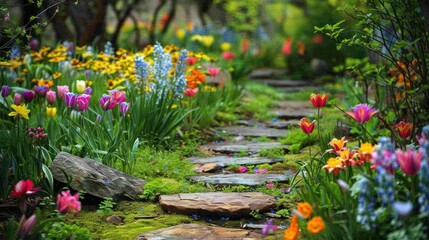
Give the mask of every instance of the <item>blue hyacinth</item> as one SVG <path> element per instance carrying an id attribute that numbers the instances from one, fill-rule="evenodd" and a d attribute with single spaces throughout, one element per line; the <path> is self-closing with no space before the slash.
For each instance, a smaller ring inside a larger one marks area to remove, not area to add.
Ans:
<path id="1" fill-rule="evenodd" d="M 148 84 L 148 78 L 151 73 L 151 71 L 150 64 L 146 62 L 142 56 L 138 55 L 137 54 L 134 61 L 135 63 L 135 68 L 137 80 L 137 84 L 141 84 L 142 86 L 140 87 L 145 88 Z"/>
<path id="2" fill-rule="evenodd" d="M 419 140 L 420 144 L 420 149 L 423 150 L 423 157 L 419 174 L 419 181 L 420 195 L 418 199 L 418 201 L 420 205 L 420 213 L 422 213 L 429 214 L 429 138 L 429 125 L 425 126 L 422 130 L 422 138 Z"/>
<path id="3" fill-rule="evenodd" d="M 185 71 L 187 63 L 186 61 L 187 57 L 187 50 L 183 49 L 180 53 L 179 58 L 176 64 L 176 66 L 174 78 L 174 93 L 175 97 L 181 98 L 183 95 L 183 93 L 187 86 L 186 76 L 185 75 Z"/>
<path id="4" fill-rule="evenodd" d="M 104 46 L 104 53 L 107 55 L 114 56 L 115 53 L 114 50 L 112 43 L 109 41 L 108 40 Z"/>
<path id="5" fill-rule="evenodd" d="M 358 204 L 356 219 L 357 222 L 363 225 L 363 226 L 366 230 L 370 230 L 372 226 L 376 219 L 376 217 L 374 209 L 374 198 L 372 197 L 372 193 L 370 183 L 367 178 L 361 177 L 355 184 L 357 189 L 359 189 Z"/>
<path id="6" fill-rule="evenodd" d="M 153 65 L 154 76 L 157 83 L 157 89 L 161 90 L 165 88 L 167 86 L 168 82 L 168 77 L 170 69 L 173 67 L 172 62 L 171 56 L 170 54 L 165 52 L 162 46 L 158 43 L 156 43 L 154 47 L 154 67 Z"/>

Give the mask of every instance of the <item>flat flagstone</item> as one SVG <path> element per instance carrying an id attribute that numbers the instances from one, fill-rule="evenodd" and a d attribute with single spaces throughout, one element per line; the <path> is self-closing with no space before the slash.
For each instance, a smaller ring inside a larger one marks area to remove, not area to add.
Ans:
<path id="1" fill-rule="evenodd" d="M 240 240 L 261 239 L 261 234 L 248 229 L 228 228 L 221 227 L 215 226 L 208 226 L 197 224 L 182 224 L 149 232 L 144 233 L 138 236 L 135 240 L 187 240 L 191 239 L 206 240 L 226 240 Z"/>
<path id="2" fill-rule="evenodd" d="M 202 145 L 201 147 L 208 150 L 209 151 L 225 153 L 234 153 L 245 152 L 249 154 L 252 154 L 257 153 L 264 149 L 267 149 L 282 148 L 286 151 L 288 151 L 288 146 L 284 145 L 279 142 L 258 142 L 242 141 L 241 141 L 233 143 L 234 142 L 227 142 L 211 144 Z"/>
<path id="3" fill-rule="evenodd" d="M 263 185 L 269 182 L 287 182 L 292 175 L 280 174 L 255 174 L 237 173 L 235 174 L 216 174 L 212 175 L 192 176 L 191 179 L 198 182 L 199 181 L 212 184 L 231 185 L 237 185 L 256 186 Z"/>
<path id="4" fill-rule="evenodd" d="M 271 209 L 275 208 L 275 198 L 269 195 L 258 192 L 240 192 L 242 193 L 235 192 L 231 193 L 217 192 L 210 192 L 206 193 L 184 193 L 168 195 L 161 195 L 159 199 L 160 206 L 167 212 L 172 213 L 186 214 L 188 215 L 195 214 L 207 216 L 218 216 L 234 218 L 249 216 L 250 212 L 254 210 L 258 210 L 261 212 L 265 212 Z"/>
<path id="5" fill-rule="evenodd" d="M 288 88 L 292 87 L 295 88 L 300 87 L 298 88 L 307 87 L 312 84 L 309 81 L 297 80 L 276 79 L 265 79 L 263 80 L 257 80 L 257 82 L 261 83 L 277 88 Z"/>
<path id="6" fill-rule="evenodd" d="M 292 92 L 307 91 L 320 92 L 321 90 L 321 88 L 320 87 L 312 86 L 308 87 L 310 86 L 305 87 L 301 86 L 291 86 L 287 87 L 276 87 L 276 91 L 277 90 L 281 92 Z"/>
<path id="7" fill-rule="evenodd" d="M 231 126 L 220 128 L 221 131 L 224 131 L 233 136 L 255 137 L 261 137 L 276 138 L 286 136 L 289 132 L 285 130 L 266 128 L 263 124 L 261 128 L 261 126 Z"/>
<path id="8" fill-rule="evenodd" d="M 283 75 L 287 72 L 283 69 L 275 69 L 264 68 L 260 69 L 256 69 L 252 71 L 249 75 L 249 78 L 253 79 L 270 78 L 281 75 Z"/>
<path id="9" fill-rule="evenodd" d="M 279 120 L 274 122 L 270 122 L 266 123 L 266 126 L 271 128 L 282 129 L 286 129 L 290 127 L 288 126 L 298 126 L 296 125 L 300 122 L 298 120 L 294 119 L 293 120 L 289 120 L 283 121 Z"/>
<path id="10" fill-rule="evenodd" d="M 275 116 L 279 118 L 294 119 L 299 119 L 305 117 L 313 117 L 317 115 L 317 110 L 313 109 L 277 109 L 272 111 Z"/>
<path id="11" fill-rule="evenodd" d="M 314 107 L 311 102 L 312 101 L 290 101 L 286 100 L 284 101 L 279 101 L 275 103 L 276 106 L 280 108 L 295 109 L 304 109 L 309 108 L 314 109 Z"/>
<path id="12" fill-rule="evenodd" d="M 188 158 L 189 161 L 194 164 L 208 164 L 210 163 L 218 165 L 224 167 L 232 165 L 254 165 L 267 163 L 269 164 L 279 162 L 283 162 L 283 159 L 279 158 L 275 159 L 271 158 L 253 157 L 237 157 L 219 156 L 216 156 L 212 157 L 204 158 L 198 157 L 194 157 Z"/>

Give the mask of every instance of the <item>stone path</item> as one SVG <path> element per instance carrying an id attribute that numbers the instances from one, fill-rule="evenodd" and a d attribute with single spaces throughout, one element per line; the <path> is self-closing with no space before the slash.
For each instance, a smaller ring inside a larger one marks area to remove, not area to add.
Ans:
<path id="1" fill-rule="evenodd" d="M 253 154 L 261 152 L 264 149 L 268 149 L 281 148 L 285 150 L 287 153 L 288 149 L 288 145 L 284 145 L 279 142 L 257 142 L 243 141 L 239 141 L 237 142 L 227 142 L 208 144 L 202 146 L 202 148 L 204 148 L 210 151 L 227 154 L 232 153 L 242 153 Z"/>
<path id="2" fill-rule="evenodd" d="M 249 216 L 250 212 L 254 210 L 258 210 L 264 212 L 274 208 L 275 206 L 275 198 L 271 196 L 257 192 L 249 192 L 241 193 L 235 192 L 231 193 L 219 192 L 210 192 L 206 193 L 186 193 L 167 195 L 161 195 L 159 199 L 159 203 L 164 210 L 171 213 L 177 213 L 190 215 L 193 214 L 237 218 L 245 216 Z"/>
<path id="3" fill-rule="evenodd" d="M 174 226 L 145 233 L 138 236 L 135 240 L 188 240 L 192 239 L 205 240 L 241 240 L 260 239 L 260 233 L 257 233 L 250 230 L 244 229 L 227 228 L 214 226 L 206 226 L 198 224 L 179 224 L 181 225 Z"/>
<path id="4" fill-rule="evenodd" d="M 232 165 L 254 165 L 267 163 L 270 164 L 283 161 L 284 160 L 279 158 L 275 159 L 271 158 L 253 157 L 239 157 L 219 156 L 215 156 L 211 157 L 207 157 L 205 158 L 199 157 L 192 157 L 188 159 L 191 163 L 196 164 L 203 164 L 214 163 L 222 167 L 224 167 Z"/>
<path id="5" fill-rule="evenodd" d="M 198 182 L 199 181 L 212 184 L 229 185 L 257 186 L 266 184 L 268 182 L 287 182 L 292 176 L 289 174 L 258 174 L 238 173 L 233 174 L 223 174 L 205 175 L 195 176 L 191 177 L 191 179 Z"/>
<path id="6" fill-rule="evenodd" d="M 255 137 L 260 137 L 277 138 L 286 136 L 289 132 L 285 130 L 275 129 L 266 128 L 265 126 L 260 127 L 258 126 L 228 126 L 230 127 L 224 127 L 219 130 L 224 131 L 233 136 Z"/>

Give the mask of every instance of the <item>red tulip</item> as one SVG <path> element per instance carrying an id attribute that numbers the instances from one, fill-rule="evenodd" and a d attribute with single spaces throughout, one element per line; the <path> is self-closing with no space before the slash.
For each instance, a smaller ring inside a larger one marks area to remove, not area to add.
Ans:
<path id="1" fill-rule="evenodd" d="M 14 187 L 14 191 L 12 191 L 10 195 L 15 198 L 23 197 L 23 196 L 38 193 L 36 192 L 40 190 L 40 188 L 34 188 L 34 186 L 33 182 L 29 179 L 25 180 L 22 180 L 15 184 Z"/>
<path id="2" fill-rule="evenodd" d="M 405 139 L 409 137 L 411 134 L 413 127 L 413 125 L 414 124 L 402 121 L 395 125 L 395 126 L 398 130 L 400 137 Z"/>
<path id="3" fill-rule="evenodd" d="M 187 60 L 188 65 L 192 66 L 193 65 L 198 61 L 198 58 L 194 57 L 188 57 Z"/>
<path id="4" fill-rule="evenodd" d="M 232 60 L 236 57 L 235 56 L 232 52 L 226 52 L 222 53 L 222 58 L 226 60 Z"/>
<path id="5" fill-rule="evenodd" d="M 298 125 L 300 126 L 303 132 L 307 134 L 311 134 L 313 132 L 315 123 L 316 121 L 314 120 L 310 123 L 308 119 L 306 118 L 302 118 L 299 123 Z"/>
<path id="6" fill-rule="evenodd" d="M 209 67 L 208 66 L 207 71 L 211 76 L 216 77 L 219 73 L 221 68 L 215 68 Z"/>
<path id="7" fill-rule="evenodd" d="M 286 56 L 287 56 L 291 55 L 292 51 L 292 41 L 291 37 L 288 37 L 283 44 L 282 49 L 282 53 Z"/>
<path id="8" fill-rule="evenodd" d="M 326 103 L 328 99 L 329 94 L 316 94 L 312 93 L 310 96 L 310 99 L 315 108 L 322 108 Z"/>
<path id="9" fill-rule="evenodd" d="M 405 152 L 401 152 L 403 151 L 397 150 L 395 153 L 398 162 L 401 168 L 404 172 L 405 174 L 410 175 L 414 175 L 418 173 L 421 167 L 421 163 L 423 156 L 423 151 L 414 151 L 410 149 L 409 149 Z"/>
<path id="10" fill-rule="evenodd" d="M 193 97 L 198 91 L 200 89 L 196 88 L 191 89 L 189 88 L 185 90 L 184 93 L 185 95 L 189 97 Z"/>

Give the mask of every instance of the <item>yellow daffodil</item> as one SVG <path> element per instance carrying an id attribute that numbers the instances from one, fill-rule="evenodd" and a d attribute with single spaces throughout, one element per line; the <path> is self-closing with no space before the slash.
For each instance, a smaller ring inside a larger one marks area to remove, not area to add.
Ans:
<path id="1" fill-rule="evenodd" d="M 177 38 L 182 39 L 185 37 L 186 33 L 184 29 L 178 29 L 177 28 L 176 33 Z"/>
<path id="2" fill-rule="evenodd" d="M 12 103 L 11 108 L 15 110 L 11 112 L 7 115 L 10 116 L 12 116 L 16 118 L 21 118 L 29 119 L 28 115 L 30 112 L 30 110 L 26 108 L 26 106 L 24 104 L 18 105 L 13 104 Z"/>

